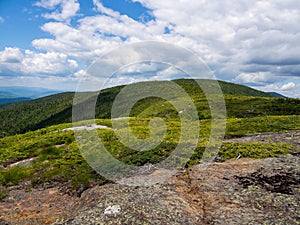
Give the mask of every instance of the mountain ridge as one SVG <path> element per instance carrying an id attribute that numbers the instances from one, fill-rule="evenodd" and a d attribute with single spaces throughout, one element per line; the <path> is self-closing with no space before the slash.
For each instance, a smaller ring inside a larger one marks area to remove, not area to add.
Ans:
<path id="1" fill-rule="evenodd" d="M 275 92 L 266 92 L 273 95 L 277 97 L 286 98 L 287 98 L 287 97 L 279 93 Z"/>
<path id="2" fill-rule="evenodd" d="M 74 92 L 65 92 L 23 102 L 18 102 L 0 105 L 0 117 L 4 119 L 0 123 L 0 133 L 7 135 L 22 133 L 56 124 L 72 122 L 72 112 Z M 222 89 L 226 103 L 228 117 L 250 117 L 262 115 L 272 115 L 295 114 L 300 114 L 296 104 L 299 104 L 300 100 L 286 98 L 288 99 L 277 98 L 273 95 L 245 86 L 222 81 L 218 81 Z M 88 96 L 93 96 L 78 105 L 84 108 L 91 107 L 91 104 L 97 96 L 97 102 L 95 112 L 96 118 L 110 118 L 110 114 L 113 101 L 120 91 L 125 85 L 104 89 L 98 97 L 96 92 L 88 92 L 77 93 L 80 98 L 84 99 Z M 177 113 L 171 105 L 166 103 L 163 109 L 160 105 L 165 100 L 154 98 L 149 98 L 139 101 L 132 110 L 131 116 L 138 116 L 147 117 L 156 115 L 161 116 L 159 111 L 163 111 L 163 116 L 172 117 L 176 117 Z M 173 80 L 179 85 L 183 87 L 185 91 L 189 94 L 194 101 L 199 112 L 199 119 L 210 119 L 210 110 L 204 94 L 194 80 L 186 79 Z M 210 80 L 199 80 L 203 83 L 209 85 Z"/>

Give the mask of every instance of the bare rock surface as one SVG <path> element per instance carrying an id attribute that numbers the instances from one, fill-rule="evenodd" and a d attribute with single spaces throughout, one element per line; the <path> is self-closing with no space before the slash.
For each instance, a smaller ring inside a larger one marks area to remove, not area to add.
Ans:
<path id="1" fill-rule="evenodd" d="M 169 171 L 173 176 L 164 176 L 165 171 L 155 171 L 147 178 L 159 181 L 153 185 L 145 186 L 128 186 L 114 183 L 110 183 L 102 186 L 95 186 L 83 192 L 80 197 L 73 195 L 68 195 L 66 191 L 62 191 L 64 184 L 55 184 L 38 189 L 18 187 L 12 187 L 9 191 L 9 196 L 0 202 L 0 224 L 126 224 L 268 224 L 300 224 L 300 157 L 298 153 L 275 158 L 261 159 L 231 159 L 221 163 L 213 162 L 207 167 L 197 165 L 183 171 Z M 286 132 L 279 133 L 283 141 L 290 134 Z M 298 146 L 298 139 L 291 142 Z M 106 213 L 110 209 L 117 209 Z M 256 142 L 257 138 L 253 136 Z"/>

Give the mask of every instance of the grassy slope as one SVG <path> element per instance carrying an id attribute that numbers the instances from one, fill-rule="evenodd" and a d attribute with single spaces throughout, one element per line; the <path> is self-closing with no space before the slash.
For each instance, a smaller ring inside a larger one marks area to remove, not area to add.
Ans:
<path id="1" fill-rule="evenodd" d="M 86 188 L 96 183 L 102 184 L 107 181 L 104 178 L 96 174 L 83 158 L 75 141 L 73 131 L 62 131 L 64 128 L 71 127 L 73 124 L 61 124 L 17 135 L 5 137 L 0 140 L 0 164 L 6 166 L 14 162 L 29 158 L 36 157 L 31 166 L 21 167 L 16 166 L 5 170 L 0 169 L 0 197 L 5 195 L 5 189 L 9 186 L 18 184 L 25 180 L 30 180 L 33 187 L 40 185 L 46 182 L 55 182 L 68 183 L 76 190 L 80 187 Z M 180 122 L 175 119 L 166 119 L 168 130 L 167 135 L 163 142 L 156 148 L 152 150 L 143 152 L 135 151 L 126 147 L 118 141 L 113 130 L 98 130 L 99 136 L 110 153 L 118 159 L 128 164 L 138 165 L 142 165 L 148 162 L 157 163 L 169 155 L 178 143 L 178 138 L 180 134 Z M 247 118 L 236 118 L 228 119 L 227 124 L 227 135 L 234 136 L 240 136 L 248 133 L 300 129 L 300 116 L 267 116 L 269 117 Z M 242 157 L 250 157 L 257 158 L 275 156 L 285 154 L 294 149 L 291 145 L 280 143 L 248 143 L 237 146 L 234 144 L 223 144 L 220 150 L 220 156 L 225 158 L 236 157 L 238 150 Z M 201 139 L 188 164 L 189 166 L 200 162 L 203 151 L 205 148 L 209 135 L 209 120 L 202 120 L 200 133 Z M 145 138 L 149 133 L 147 126 L 150 119 L 140 119 L 136 118 L 131 120 L 131 128 L 135 134 L 141 138 Z M 97 120 L 97 124 L 110 125 L 110 120 Z"/>
<path id="2" fill-rule="evenodd" d="M 0 105 L 0 135 L 5 136 L 19 133 L 23 133 L 52 125 L 71 122 L 72 114 L 72 106 L 74 93 L 69 92 L 49 96 L 35 100 L 8 104 L 4 105 Z M 219 81 L 220 85 L 224 93 L 227 107 L 227 115 L 229 118 L 240 117 L 252 117 L 268 115 L 292 115 L 300 113 L 299 105 L 300 99 L 289 99 L 277 98 L 269 94 L 245 86 Z M 169 118 L 177 118 L 177 113 L 173 107 L 162 99 L 154 98 L 149 98 L 140 101 L 136 104 L 131 113 L 131 116 L 148 117 L 157 116 L 163 116 Z M 196 86 L 194 81 L 181 79 L 174 81 L 185 89 L 190 95 L 194 101 L 198 110 L 200 119 L 210 119 L 210 111 L 206 99 L 200 89 Z M 114 99 L 123 86 L 111 88 L 103 90 L 97 101 L 96 114 L 96 118 L 110 118 L 110 110 Z M 89 99 L 80 106 L 85 108 L 90 107 L 93 99 Z M 210 80 L 202 80 L 203 83 L 209 84 Z M 81 93 L 83 99 L 86 93 Z M 90 118 L 87 115 L 85 119 Z"/>
<path id="3" fill-rule="evenodd" d="M 277 98 L 269 94 L 244 86 L 220 81 L 219 83 L 224 95 L 226 105 L 227 115 L 228 118 L 241 118 L 262 116 L 271 115 L 296 115 L 300 114 L 300 99 L 281 98 Z M 140 101 L 132 111 L 132 116 L 146 117 L 159 116 L 164 116 L 168 118 L 174 118 L 177 116 L 177 112 L 169 102 L 160 99 L 149 99 Z M 201 119 L 210 119 L 210 111 L 209 106 L 205 97 L 201 90 L 196 86 L 194 81 L 190 80 L 177 80 L 176 82 L 183 87 L 193 100 L 197 108 L 199 117 Z M 209 80 L 202 80 L 203 83 L 209 85 Z M 152 100 L 151 105 L 149 100 Z"/>
<path id="4" fill-rule="evenodd" d="M 31 166 L 21 167 L 17 166 L 4 170 L 0 168 L 0 199 L 5 195 L 5 191 L 8 186 L 15 185 L 25 180 L 30 180 L 32 186 L 37 186 L 47 182 L 55 182 L 68 183 L 76 191 L 80 187 L 84 189 L 96 183 L 102 183 L 107 182 L 104 178 L 94 172 L 83 158 L 75 141 L 73 131 L 61 132 L 64 128 L 72 126 L 71 122 L 73 98 L 74 92 L 58 94 L 30 101 L 0 105 L 0 132 L 8 132 L 0 140 L 0 165 L 6 166 L 14 162 L 29 158 L 36 157 Z M 249 133 L 277 131 L 300 129 L 300 99 L 287 99 L 272 97 L 268 94 L 244 86 L 223 82 L 219 83 L 225 95 L 228 115 L 226 137 L 242 136 Z M 106 147 L 114 157 L 128 164 L 142 165 L 148 162 L 157 163 L 169 155 L 174 150 L 178 143 L 180 132 L 180 123 L 177 119 L 177 113 L 171 105 L 164 100 L 157 98 L 150 98 L 139 101 L 130 114 L 136 118 L 131 120 L 131 129 L 139 138 L 145 138 L 149 136 L 148 124 L 152 116 L 160 116 L 165 119 L 168 129 L 166 137 L 160 145 L 153 150 L 142 152 L 132 150 L 119 142 L 113 130 L 98 130 L 99 135 Z M 210 114 L 209 107 L 203 94 L 192 80 L 177 80 L 176 82 L 184 88 L 194 101 L 201 119 L 200 141 L 187 166 L 199 163 L 208 140 L 210 129 Z M 251 157 L 256 158 L 274 156 L 285 154 L 295 148 L 291 145 L 280 143 L 268 143 L 230 144 L 222 144 L 219 155 L 224 158 L 236 157 L 238 151 L 242 157 Z M 103 91 L 97 101 L 96 114 L 98 118 L 109 118 L 112 102 L 122 87 L 114 87 Z M 89 108 L 96 95 L 82 102 L 78 107 Z M 110 126 L 110 119 L 100 119 L 96 123 Z M 88 94 L 82 93 L 81 98 L 86 99 Z M 16 133 L 23 133 L 25 134 L 12 135 Z M 125 127 L 123 132 L 128 132 Z M 203 81 L 209 85 L 209 81 Z M 89 118 L 88 114 L 85 118 Z M 55 124 L 60 125 L 49 126 Z"/>

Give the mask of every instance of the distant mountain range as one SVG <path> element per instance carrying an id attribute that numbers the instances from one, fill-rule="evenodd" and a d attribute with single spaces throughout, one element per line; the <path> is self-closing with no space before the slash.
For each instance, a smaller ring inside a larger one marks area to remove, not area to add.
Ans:
<path id="1" fill-rule="evenodd" d="M 268 93 L 277 97 L 285 98 L 287 97 L 276 92 L 268 92 Z"/>
<path id="2" fill-rule="evenodd" d="M 29 100 L 43 97 L 61 92 L 62 91 L 53 90 L 44 88 L 32 87 L 13 86 L 11 87 L 0 87 L 0 104 L 3 104 L 12 102 L 16 102 L 25 100 Z"/>

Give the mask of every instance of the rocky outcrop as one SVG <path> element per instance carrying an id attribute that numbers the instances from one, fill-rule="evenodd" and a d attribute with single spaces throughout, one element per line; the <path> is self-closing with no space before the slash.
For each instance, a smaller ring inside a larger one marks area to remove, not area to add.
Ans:
<path id="1" fill-rule="evenodd" d="M 85 191 L 78 197 L 74 195 L 68 195 L 64 188 L 65 184 L 54 184 L 38 189 L 24 188 L 24 186 L 10 188 L 8 195 L 0 204 L 0 224 L 118 224 L 299 224 L 300 218 L 300 156 L 294 152 L 293 154 L 272 158 L 252 160 L 243 158 L 227 160 L 223 162 L 214 162 L 206 167 L 196 165 L 186 170 L 179 171 L 170 177 L 165 175 L 168 171 L 155 171 L 147 178 L 160 181 L 153 185 L 147 186 L 129 186 L 112 183 L 101 186 L 95 186 Z M 257 137 L 251 136 L 252 140 L 258 141 Z M 280 134 L 283 139 L 288 134 Z M 266 138 L 260 134 L 259 139 Z"/>
<path id="2" fill-rule="evenodd" d="M 83 192 L 80 197 L 70 196 L 59 191 L 59 187 L 54 187 L 41 190 L 21 190 L 16 187 L 11 189 L 8 197 L 0 203 L 1 220 L 0 224 L 128 224 L 264 224 L 298 224 L 300 216 L 299 206 L 300 198 L 300 184 L 299 180 L 300 166 L 300 156 L 289 155 L 276 158 L 254 160 L 250 159 L 228 160 L 222 163 L 214 162 L 204 169 L 201 165 L 196 165 L 185 171 L 180 171 L 175 175 L 162 183 L 149 186 L 128 186 L 112 183 L 101 186 L 96 186 Z M 105 213 L 109 207 L 114 207 L 119 209 L 112 213 Z"/>

